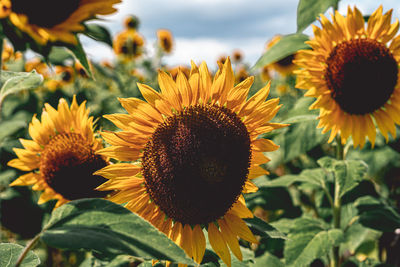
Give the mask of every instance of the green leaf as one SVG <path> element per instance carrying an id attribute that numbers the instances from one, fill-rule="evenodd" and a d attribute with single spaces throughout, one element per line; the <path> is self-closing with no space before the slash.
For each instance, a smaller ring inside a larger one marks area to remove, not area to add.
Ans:
<path id="1" fill-rule="evenodd" d="M 400 214 L 390 206 L 381 202 L 377 199 L 370 196 L 366 196 L 358 199 L 355 203 L 356 208 L 357 208 L 360 215 L 359 221 L 363 225 L 370 228 L 381 231 L 386 232 L 392 232 L 399 228 L 400 228 Z"/>
<path id="2" fill-rule="evenodd" d="M 286 57 L 293 54 L 299 50 L 303 49 L 307 49 L 311 48 L 304 42 L 309 40 L 308 36 L 301 34 L 289 34 L 291 35 L 286 35 L 281 38 L 277 43 L 265 52 L 252 68 L 253 70 L 259 68 L 277 61 Z"/>
<path id="3" fill-rule="evenodd" d="M 21 120 L 9 120 L 5 121 L 0 121 L 0 143 L 7 137 L 12 135 L 19 130 L 27 126 L 27 124 L 25 121 Z"/>
<path id="4" fill-rule="evenodd" d="M 336 178 L 339 185 L 339 196 L 342 197 L 346 193 L 355 187 L 363 180 L 367 173 L 368 169 L 368 165 L 364 162 L 360 160 L 349 160 L 339 161 L 333 158 L 327 157 L 323 157 L 317 161 L 319 165 L 328 171 L 333 172 Z"/>
<path id="5" fill-rule="evenodd" d="M 266 237 L 271 238 L 275 238 L 286 239 L 286 236 L 271 225 L 260 219 L 256 217 L 252 217 L 254 218 L 247 218 L 243 220 L 254 230 L 256 234 Z"/>
<path id="6" fill-rule="evenodd" d="M 104 27 L 96 24 L 91 24 L 93 23 L 89 24 L 85 24 L 85 29 L 84 34 L 89 37 L 97 41 L 103 42 L 111 47 L 113 46 L 113 43 L 111 35 L 107 28 Z"/>
<path id="7" fill-rule="evenodd" d="M 277 187 L 282 187 L 280 186 L 286 187 L 296 182 L 303 182 L 310 183 L 317 186 L 322 188 L 326 186 L 325 185 L 326 173 L 320 168 L 316 168 L 318 169 L 307 169 L 303 171 L 298 175 L 285 175 L 273 180 L 267 182 L 263 182 L 262 186 Z"/>
<path id="8" fill-rule="evenodd" d="M 339 0 L 300 0 L 297 9 L 297 32 L 300 33 L 316 20 L 319 15 L 325 13 L 329 7 L 334 7 L 338 4 Z"/>
<path id="9" fill-rule="evenodd" d="M 288 118 L 280 123 L 287 123 L 292 124 L 301 122 L 310 121 L 314 121 L 316 120 L 318 116 L 313 114 L 311 115 L 300 115 Z"/>
<path id="10" fill-rule="evenodd" d="M 317 160 L 317 162 L 320 166 L 328 171 L 334 172 L 334 165 L 337 161 L 337 160 L 331 157 L 326 156 L 326 157 L 321 158 Z"/>
<path id="11" fill-rule="evenodd" d="M 322 231 L 317 234 L 312 236 L 311 240 L 309 240 L 298 256 L 291 264 L 293 266 L 308 266 L 314 260 L 325 256 L 329 254 L 333 246 L 338 246 L 342 242 L 343 238 L 343 231 L 340 229 L 331 229 L 326 231 Z"/>
<path id="12" fill-rule="evenodd" d="M 267 252 L 265 254 L 260 257 L 255 258 L 254 263 L 255 264 L 250 264 L 251 267 L 263 267 L 267 266 L 276 267 L 283 267 L 285 266 L 283 262 L 280 261 L 280 259 L 273 255 Z"/>
<path id="13" fill-rule="evenodd" d="M 3 267 L 13 267 L 15 266 L 17 262 L 19 257 L 24 249 L 24 247 L 20 245 L 16 244 L 8 243 L 3 243 L 1 244 L 0 245 L 0 266 Z M 40 260 L 38 256 L 32 251 L 29 251 L 28 253 L 22 262 L 20 266 L 23 267 L 34 267 L 39 265 L 40 264 Z"/>
<path id="14" fill-rule="evenodd" d="M 343 240 L 343 231 L 339 229 L 329 229 L 324 221 L 308 218 L 301 218 L 296 220 L 291 232 L 288 236 L 284 252 L 287 266 L 309 266 L 310 263 L 316 259 L 324 257 L 329 254 L 333 246 L 338 246 Z"/>
<path id="15" fill-rule="evenodd" d="M 121 255 L 116 257 L 110 261 L 107 260 L 105 261 L 98 259 L 91 255 L 90 257 L 86 257 L 86 259 L 78 266 L 81 267 L 129 267 L 133 265 L 134 265 L 135 259 L 134 257 L 129 256 L 125 255 Z M 151 260 L 150 262 L 150 267 L 151 265 Z M 144 267 L 141 265 L 140 265 L 140 266 Z"/>
<path id="16" fill-rule="evenodd" d="M 32 72 L 21 72 L 1 71 L 1 75 L 0 78 L 2 86 L 0 90 L 0 102 L 8 95 L 20 92 L 26 90 L 34 89 L 38 87 L 43 80 L 43 76 L 39 74 L 38 75 L 34 69 Z"/>
<path id="17" fill-rule="evenodd" d="M 59 47 L 53 46 L 48 56 L 48 59 L 50 63 L 57 65 L 62 65 L 64 64 L 66 60 L 70 59 L 74 59 L 73 58 L 71 54 L 67 49 L 63 47 Z"/>
<path id="18" fill-rule="evenodd" d="M 367 172 L 367 165 L 363 161 L 355 160 L 347 160 L 343 161 L 339 161 L 334 164 L 334 170 L 335 176 L 339 184 L 339 196 L 341 197 L 347 192 L 351 190 L 361 182 L 365 176 Z"/>
<path id="19" fill-rule="evenodd" d="M 89 77 L 93 79 L 93 74 L 90 67 L 89 62 L 87 58 L 86 54 L 79 39 L 77 39 L 78 42 L 76 46 L 68 46 L 68 48 L 73 54 L 80 62 L 85 69 L 89 76 Z"/>
<path id="20" fill-rule="evenodd" d="M 317 128 L 318 121 L 314 120 L 315 121 L 305 121 L 302 123 L 295 124 L 289 127 L 289 131 L 286 132 L 284 136 L 284 161 L 288 162 L 297 157 L 307 152 L 318 145 L 325 143 L 328 138 L 327 135 L 322 134 L 320 129 Z"/>
<path id="21" fill-rule="evenodd" d="M 253 261 L 254 257 L 254 252 L 251 250 L 247 248 L 241 247 L 241 250 L 243 258 L 242 261 L 238 260 L 230 250 L 231 258 L 231 267 L 248 267 L 251 262 Z M 219 265 L 224 267 L 227 266 L 220 258 L 218 261 Z M 214 266 L 215 265 L 211 262 L 205 265 L 208 267 Z"/>
<path id="22" fill-rule="evenodd" d="M 83 199 L 69 202 L 58 208 L 53 212 L 48 224 L 42 233 L 41 238 L 45 243 L 53 247 L 68 249 L 83 249 L 90 250 L 105 257 L 105 258 L 123 254 L 141 257 L 147 259 L 154 259 L 165 260 L 187 264 L 195 264 L 192 260 L 187 257 L 184 251 L 166 236 L 149 223 L 137 215 L 121 206 L 106 200 L 98 199 Z"/>

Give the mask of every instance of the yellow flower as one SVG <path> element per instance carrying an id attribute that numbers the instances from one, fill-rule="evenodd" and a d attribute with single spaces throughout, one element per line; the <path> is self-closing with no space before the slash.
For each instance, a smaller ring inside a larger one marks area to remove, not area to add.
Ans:
<path id="1" fill-rule="evenodd" d="M 89 77 L 84 67 L 79 61 L 75 61 L 74 66 L 76 72 L 79 76 L 83 78 L 87 78 Z M 91 64 L 89 60 L 89 66 L 91 69 Z"/>
<path id="2" fill-rule="evenodd" d="M 9 61 L 10 60 L 17 60 L 22 58 L 22 53 L 20 52 L 15 52 L 13 47 L 4 39 L 3 46 L 2 57 L 2 61 L 5 62 Z"/>
<path id="3" fill-rule="evenodd" d="M 220 64 L 224 64 L 227 59 L 227 56 L 222 54 L 222 55 L 219 56 L 217 60 L 217 62 L 220 66 Z"/>
<path id="4" fill-rule="evenodd" d="M 125 28 L 127 29 L 131 29 L 135 30 L 138 29 L 140 23 L 139 19 L 135 16 L 133 15 L 131 15 L 125 18 L 123 23 Z"/>
<path id="5" fill-rule="evenodd" d="M 237 72 L 235 79 L 235 83 L 239 83 L 245 80 L 249 75 L 248 71 L 244 67 L 240 67 Z"/>
<path id="6" fill-rule="evenodd" d="M 112 6 L 122 0 L 77 0 L 61 1 L 47 0 L 35 1 L 11 0 L 11 12 L 9 16 L 10 21 L 17 27 L 31 36 L 37 42 L 43 45 L 49 42 L 61 41 L 67 43 L 76 44 L 77 41 L 74 33 L 84 31 L 84 27 L 81 23 L 100 15 L 105 15 L 113 13 L 117 10 Z"/>
<path id="7" fill-rule="evenodd" d="M 333 23 L 321 15 L 320 22 L 323 28 L 313 27 L 314 38 L 308 42 L 312 49 L 300 51 L 296 62 L 302 69 L 297 71 L 297 83 L 296 87 L 307 90 L 306 96 L 318 98 L 310 107 L 310 109 L 320 109 L 320 121 L 318 126 L 323 128 L 323 133 L 331 130 L 329 142 L 333 140 L 338 133 L 341 137 L 341 141 L 344 145 L 350 135 L 353 139 L 354 147 L 364 147 L 367 135 L 373 147 L 375 142 L 376 134 L 375 122 L 384 136 L 388 141 L 388 132 L 395 136 L 395 124 L 400 124 L 400 98 L 399 75 L 400 49 L 400 36 L 394 37 L 398 30 L 399 24 L 398 20 L 391 25 L 392 10 L 382 15 L 382 5 L 371 15 L 366 26 L 362 15 L 356 7 L 353 11 L 349 6 L 347 18 L 336 12 L 332 17 Z"/>
<path id="8" fill-rule="evenodd" d="M 144 40 L 142 36 L 134 30 L 130 29 L 129 30 L 125 30 L 117 35 L 114 40 L 113 45 L 114 51 L 116 55 L 121 57 L 123 59 L 129 59 L 139 57 L 143 52 Z"/>
<path id="9" fill-rule="evenodd" d="M 173 48 L 173 39 L 172 35 L 170 31 L 165 29 L 161 29 L 157 31 L 157 34 L 159 45 L 165 53 L 171 53 Z"/>
<path id="10" fill-rule="evenodd" d="M 61 85 L 63 85 L 72 84 L 75 78 L 75 72 L 73 68 L 69 66 L 55 66 L 55 72 L 60 78 Z"/>
<path id="11" fill-rule="evenodd" d="M 270 70 L 268 65 L 267 65 L 263 67 L 261 71 L 261 77 L 264 82 L 272 80 L 271 79 Z"/>
<path id="12" fill-rule="evenodd" d="M 0 19 L 2 19 L 8 17 L 11 13 L 11 0 L 0 0 Z"/>
<path id="13" fill-rule="evenodd" d="M 93 128 L 93 117 L 89 117 L 89 110 L 85 108 L 85 102 L 78 106 L 75 96 L 70 107 L 63 98 L 59 100 L 58 111 L 46 103 L 41 117 L 41 121 L 34 116 L 29 126 L 29 133 L 33 140 L 19 139 L 25 149 L 14 148 L 17 158 L 10 160 L 7 165 L 23 171 L 30 171 L 11 183 L 11 186 L 20 186 L 33 185 L 33 190 L 43 191 L 37 203 L 41 204 L 52 199 L 57 199 L 57 207 L 71 200 L 90 197 L 100 197 L 105 196 L 105 192 L 96 191 L 95 188 L 104 182 L 105 178 L 92 173 L 108 165 L 108 160 L 94 153 L 102 147 L 102 143 L 94 137 Z"/>
<path id="14" fill-rule="evenodd" d="M 293 62 L 296 56 L 296 54 L 291 54 L 269 65 L 267 65 L 271 71 L 272 70 L 273 70 L 279 73 L 280 75 L 285 76 L 292 75 L 293 71 L 297 69 L 297 67 Z M 276 35 L 267 43 L 266 47 L 267 51 L 269 49 L 277 43 L 281 39 L 281 35 Z"/>
<path id="15" fill-rule="evenodd" d="M 243 54 L 242 51 L 241 51 L 237 49 L 233 52 L 232 57 L 234 62 L 241 62 L 243 58 Z"/>
<path id="16" fill-rule="evenodd" d="M 103 132 L 102 136 L 111 146 L 98 151 L 99 154 L 132 163 L 119 163 L 110 165 L 95 173 L 110 179 L 97 189 L 101 190 L 116 190 L 116 194 L 110 197 L 111 201 L 122 204 L 151 223 L 184 249 L 197 263 L 201 263 L 205 250 L 206 243 L 202 228 L 207 230 L 211 246 L 226 264 L 230 266 L 231 260 L 228 247 L 240 261 L 242 256 L 237 237 L 256 243 L 256 239 L 242 219 L 254 217 L 247 208 L 242 194 L 258 191 L 250 179 L 269 173 L 260 166 L 270 160 L 262 153 L 275 150 L 279 147 L 270 140 L 256 138 L 261 134 L 287 125 L 269 122 L 280 109 L 279 98 L 265 101 L 269 93 L 269 84 L 247 100 L 248 93 L 254 79 L 250 77 L 234 87 L 234 75 L 229 58 L 212 80 L 205 62 L 199 68 L 192 62 L 189 80 L 180 70 L 177 75 L 176 82 L 167 73 L 160 71 L 158 77 L 161 94 L 145 84 L 137 84 L 146 102 L 136 98 L 118 99 L 129 114 L 114 114 L 104 116 L 123 130 L 119 132 Z"/>

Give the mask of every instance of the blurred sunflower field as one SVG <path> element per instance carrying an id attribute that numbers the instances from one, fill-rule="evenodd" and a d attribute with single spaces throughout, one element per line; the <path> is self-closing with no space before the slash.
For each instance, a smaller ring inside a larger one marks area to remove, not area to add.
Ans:
<path id="1" fill-rule="evenodd" d="M 278 33 L 265 43 L 265 49 L 253 66 L 246 62 L 241 48 L 210 62 L 185 62 L 171 67 L 164 58 L 176 50 L 173 32 L 167 29 L 157 30 L 154 54 L 146 49 L 147 42 L 140 31 L 140 19 L 134 15 L 127 16 L 121 23 L 121 31 L 115 35 L 95 21 L 116 12 L 121 0 L 100 0 L 40 1 L 0 0 L 0 207 L 0 267 L 23 266 L 97 266 L 227 266 L 232 267 L 297 266 L 400 266 L 400 141 L 396 136 L 400 122 L 400 45 L 399 20 L 393 16 L 391 7 L 377 5 L 373 14 L 362 14 L 357 6 L 349 6 L 344 14 L 338 11 L 339 0 L 299 0 L 297 10 L 297 32 L 286 35 Z M 80 40 L 81 35 L 112 47 L 113 60 L 88 57 Z"/>

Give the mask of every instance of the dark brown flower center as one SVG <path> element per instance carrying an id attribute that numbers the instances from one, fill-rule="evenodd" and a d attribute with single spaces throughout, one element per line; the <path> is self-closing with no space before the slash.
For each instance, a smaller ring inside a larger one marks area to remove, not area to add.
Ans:
<path id="1" fill-rule="evenodd" d="M 282 59 L 278 60 L 276 63 L 281 66 L 283 67 L 287 67 L 292 65 L 293 63 L 294 57 L 293 53 L 292 55 L 287 56 Z"/>
<path id="2" fill-rule="evenodd" d="M 140 46 L 136 40 L 127 39 L 122 45 L 121 48 L 121 53 L 125 55 L 131 55 L 135 56 L 140 54 L 139 50 Z"/>
<path id="3" fill-rule="evenodd" d="M 170 39 L 170 38 L 167 37 L 163 37 L 162 40 L 162 46 L 166 52 L 167 52 L 171 51 L 172 47 L 172 43 Z"/>
<path id="4" fill-rule="evenodd" d="M 96 191 L 95 188 L 108 180 L 100 176 L 93 175 L 94 172 L 106 166 L 107 162 L 100 156 L 95 154 L 95 152 L 92 148 L 91 144 L 78 133 L 66 133 L 56 135 L 46 146 L 41 156 L 40 168 L 40 172 L 48 185 L 56 192 L 60 194 L 66 199 L 71 200 L 83 198 L 103 197 L 109 192 L 104 192 Z"/>
<path id="5" fill-rule="evenodd" d="M 343 110 L 351 114 L 365 114 L 370 113 L 382 107 L 388 100 L 392 94 L 397 83 L 398 73 L 398 65 L 392 54 L 386 46 L 376 40 L 368 39 L 355 39 L 338 44 L 333 50 L 327 60 L 327 65 L 325 74 L 325 78 L 328 87 L 331 91 L 331 96 Z"/>
<path id="6" fill-rule="evenodd" d="M 56 1 L 58 0 L 11 0 L 12 4 L 12 11 L 18 14 L 23 14 L 27 16 L 29 24 L 33 24 L 42 27 L 47 28 L 51 28 L 63 22 L 69 18 L 72 13 L 78 9 L 81 0 Z"/>
<path id="7" fill-rule="evenodd" d="M 130 29 L 137 29 L 139 25 L 139 19 L 135 16 L 131 16 L 125 20 L 125 26 Z"/>
<path id="8" fill-rule="evenodd" d="M 223 216 L 237 199 L 241 193 L 248 174 L 251 157 L 250 138 L 246 127 L 236 114 L 223 107 L 207 105 L 196 105 L 188 108 L 169 118 L 157 128 L 144 150 L 142 161 L 142 173 L 145 179 L 146 188 L 152 199 L 169 217 L 184 224 L 206 224 Z"/>
<path id="9" fill-rule="evenodd" d="M 72 78 L 71 72 L 67 70 L 65 71 L 63 71 L 61 76 L 63 81 L 66 82 L 70 82 Z"/>

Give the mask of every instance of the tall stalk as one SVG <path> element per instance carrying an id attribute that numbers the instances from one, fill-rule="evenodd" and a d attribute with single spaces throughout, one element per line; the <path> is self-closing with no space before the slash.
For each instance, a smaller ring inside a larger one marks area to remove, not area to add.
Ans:
<path id="1" fill-rule="evenodd" d="M 339 193 L 339 183 L 337 179 L 337 177 L 335 177 L 334 197 L 333 202 L 332 208 L 333 216 L 333 226 L 336 230 L 341 228 L 340 221 L 341 223 L 341 201 Z M 342 143 L 341 144 L 341 140 L 340 136 L 337 136 L 336 139 L 336 159 L 339 160 L 344 160 L 345 157 L 344 152 L 344 147 Z M 335 246 L 332 250 L 333 256 L 331 260 L 331 266 L 334 267 L 339 267 L 340 263 L 339 246 Z"/>

